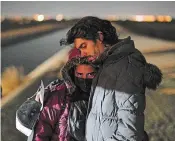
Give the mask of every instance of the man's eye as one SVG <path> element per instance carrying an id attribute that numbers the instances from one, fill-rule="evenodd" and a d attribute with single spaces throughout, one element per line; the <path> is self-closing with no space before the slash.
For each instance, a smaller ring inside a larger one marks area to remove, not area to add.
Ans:
<path id="1" fill-rule="evenodd" d="M 82 45 L 81 45 L 79 49 L 82 49 L 86 48 L 86 45 L 84 44 Z"/>

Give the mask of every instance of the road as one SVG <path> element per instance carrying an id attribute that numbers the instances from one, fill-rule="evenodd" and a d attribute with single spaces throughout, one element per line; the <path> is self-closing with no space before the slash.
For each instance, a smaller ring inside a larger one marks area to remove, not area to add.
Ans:
<path id="1" fill-rule="evenodd" d="M 1 57 L 2 64 L 1 69 L 2 67 L 2 71 L 7 67 L 11 66 L 12 65 L 16 66 L 20 66 L 24 67 L 25 74 L 27 74 L 33 70 L 37 66 L 50 57 L 61 49 L 63 47 L 60 47 L 59 43 L 60 39 L 64 38 L 66 33 L 69 30 L 67 29 L 62 29 L 64 30 L 60 30 L 51 34 L 46 35 L 32 40 L 21 43 L 2 48 L 1 50 L 2 54 L 2 59 Z"/>

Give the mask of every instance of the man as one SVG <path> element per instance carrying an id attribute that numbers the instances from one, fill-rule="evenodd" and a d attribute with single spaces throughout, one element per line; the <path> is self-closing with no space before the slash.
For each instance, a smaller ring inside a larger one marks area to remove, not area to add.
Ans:
<path id="1" fill-rule="evenodd" d="M 90 60 L 100 67 L 100 69 L 97 74 L 93 81 L 91 91 L 89 102 L 87 119 L 86 126 L 86 141 L 140 141 L 144 140 L 144 120 L 145 98 L 145 91 L 146 87 L 150 89 L 156 89 L 160 83 L 162 78 L 162 74 L 160 70 L 154 65 L 147 63 L 143 55 L 135 48 L 133 40 L 129 37 L 125 39 L 120 40 L 116 34 L 116 30 L 109 21 L 100 19 L 96 17 L 87 16 L 83 18 L 79 21 L 68 31 L 66 40 L 68 44 L 74 43 L 75 47 L 81 51 L 81 56 L 91 56 Z"/>

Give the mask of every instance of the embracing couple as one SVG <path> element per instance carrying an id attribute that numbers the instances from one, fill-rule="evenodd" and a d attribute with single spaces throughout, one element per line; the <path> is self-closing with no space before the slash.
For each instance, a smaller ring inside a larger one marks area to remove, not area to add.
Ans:
<path id="1" fill-rule="evenodd" d="M 47 98 L 34 129 L 33 141 L 145 141 L 149 139 L 144 129 L 144 113 L 146 101 L 145 94 L 146 88 L 155 90 L 162 80 L 162 74 L 158 67 L 152 64 L 147 63 L 141 52 L 134 47 L 134 42 L 130 37 L 123 39 L 119 39 L 117 35 L 116 30 L 109 21 L 100 19 L 96 17 L 87 16 L 81 19 L 68 31 L 66 39 L 66 44 L 73 44 L 75 48 L 71 50 L 76 52 L 78 55 L 73 55 L 77 57 L 71 57 L 61 71 L 62 73 L 62 79 L 59 79 L 53 82 L 47 87 L 45 89 L 49 96 Z"/>

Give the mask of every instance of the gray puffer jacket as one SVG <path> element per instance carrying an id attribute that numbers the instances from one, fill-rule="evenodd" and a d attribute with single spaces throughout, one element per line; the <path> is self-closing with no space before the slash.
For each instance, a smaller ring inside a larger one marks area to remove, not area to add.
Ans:
<path id="1" fill-rule="evenodd" d="M 156 89 L 160 82 L 162 78 L 162 74 L 160 70 L 154 65 L 147 63 L 145 59 L 141 53 L 134 47 L 134 43 L 129 37 L 122 40 L 118 43 L 106 50 L 101 56 L 95 63 L 100 64 L 100 69 L 96 77 L 93 82 L 89 101 L 87 121 L 86 124 L 86 140 L 89 141 L 142 141 L 144 136 L 144 121 L 145 99 L 145 91 L 146 87 L 152 89 Z"/>

